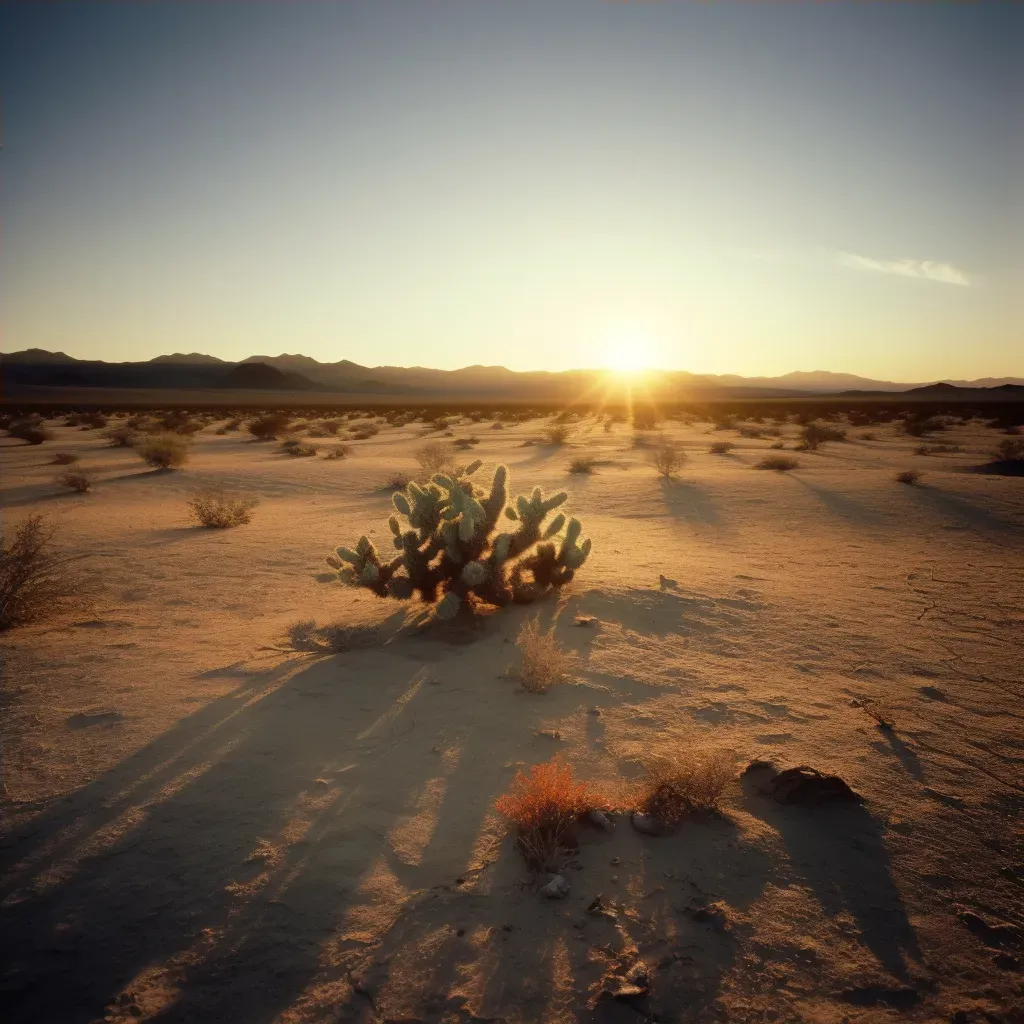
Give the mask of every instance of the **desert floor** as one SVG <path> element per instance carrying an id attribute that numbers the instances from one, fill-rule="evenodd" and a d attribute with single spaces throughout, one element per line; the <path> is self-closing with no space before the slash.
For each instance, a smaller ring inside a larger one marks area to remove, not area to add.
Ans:
<path id="1" fill-rule="evenodd" d="M 528 445 L 542 421 L 494 430 L 489 421 L 455 427 L 456 436 L 478 435 L 483 478 L 498 461 L 509 465 L 513 493 L 566 488 L 595 550 L 559 598 L 488 615 L 469 631 L 416 627 L 416 609 L 340 585 L 324 556 L 364 534 L 386 542 L 390 471 L 414 471 L 422 424 L 384 429 L 340 461 L 289 457 L 240 433 L 199 433 L 184 471 L 150 472 L 131 450 L 106 447 L 98 432 L 56 426 L 57 440 L 36 447 L 0 440 L 5 524 L 42 510 L 58 528 L 58 545 L 100 587 L 86 608 L 3 634 L 3 822 L 0 828 L 0 1017 L 7 1024 L 137 1020 L 168 1022 L 797 1021 L 1024 1021 L 1024 479 L 973 473 L 1001 436 L 974 423 L 934 439 L 967 447 L 963 455 L 913 456 L 917 441 L 886 425 L 806 454 L 791 474 L 754 470 L 771 441 L 670 424 L 691 454 L 676 482 L 658 479 L 624 423 L 607 432 L 588 418 L 564 446 Z M 613 834 L 587 831 L 565 870 L 572 891 L 564 900 L 544 900 L 492 806 L 520 768 L 560 753 L 583 779 L 622 793 L 649 752 L 703 747 L 734 750 L 738 771 L 718 817 L 686 823 L 671 837 L 641 836 L 621 814 Z M 866 798 L 863 809 L 780 807 L 740 780 L 745 763 L 764 758 L 836 772 Z M 531 695 L 515 679 L 517 631 L 534 615 L 582 658 L 577 681 Z M 198 484 L 219 480 L 261 496 L 250 525 L 220 532 L 190 526 L 184 501 Z M 327 657 L 287 649 L 286 627 L 307 620 L 380 625 L 379 643 Z M 93 494 L 60 492 L 53 451 L 76 451 L 100 476 Z M 609 461 L 590 476 L 568 475 L 568 460 L 583 453 Z M 611 998 L 626 977 L 646 974 L 642 999 Z M 726 456 L 708 454 L 708 442 L 727 438 L 738 446 Z M 915 487 L 894 481 L 908 467 L 925 472 Z M 586 913 L 598 894 L 612 913 Z M 881 729 L 868 706 L 895 724 Z"/>

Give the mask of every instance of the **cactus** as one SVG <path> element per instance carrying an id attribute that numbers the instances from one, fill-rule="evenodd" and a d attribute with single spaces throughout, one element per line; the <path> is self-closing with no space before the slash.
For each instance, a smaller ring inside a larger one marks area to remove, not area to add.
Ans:
<path id="1" fill-rule="evenodd" d="M 367 537 L 361 537 L 353 549 L 339 547 L 327 560 L 345 584 L 367 588 L 380 596 L 407 599 L 415 596 L 435 606 L 436 617 L 450 619 L 473 600 L 500 607 L 512 602 L 527 603 L 571 581 L 590 553 L 591 540 L 580 541 L 582 526 L 578 520 L 558 513 L 545 525 L 546 518 L 568 499 L 564 491 L 546 498 L 538 486 L 529 497 L 521 495 L 508 502 L 508 470 L 498 465 L 489 488 L 479 487 L 471 478 L 482 464 L 478 460 L 449 474 L 436 473 L 427 484 L 410 483 L 406 490 L 393 495 L 394 514 L 387 519 L 396 555 L 386 561 Z M 510 529 L 499 533 L 503 515 Z"/>

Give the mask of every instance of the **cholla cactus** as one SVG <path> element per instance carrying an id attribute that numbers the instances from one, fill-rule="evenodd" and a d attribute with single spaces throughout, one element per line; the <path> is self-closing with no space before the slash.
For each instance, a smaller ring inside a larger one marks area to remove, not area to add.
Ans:
<path id="1" fill-rule="evenodd" d="M 327 560 L 346 584 L 368 588 L 380 596 L 407 599 L 417 594 L 426 603 L 437 603 L 436 614 L 443 619 L 453 617 L 472 594 L 487 605 L 504 606 L 513 601 L 526 603 L 570 581 L 589 555 L 591 540 L 580 541 L 582 524 L 559 513 L 544 527 L 544 520 L 568 498 L 565 491 L 547 498 L 536 487 L 529 498 L 521 495 L 507 505 L 507 470 L 504 466 L 497 467 L 489 490 L 475 485 L 470 478 L 482 464 L 478 461 L 451 474 L 437 474 L 424 486 L 414 482 L 392 498 L 397 515 L 390 516 L 388 523 L 398 555 L 386 562 L 365 535 L 353 549 L 339 547 Z M 502 513 L 512 525 L 509 532 L 497 532 Z M 399 517 L 409 524 L 404 529 Z"/>

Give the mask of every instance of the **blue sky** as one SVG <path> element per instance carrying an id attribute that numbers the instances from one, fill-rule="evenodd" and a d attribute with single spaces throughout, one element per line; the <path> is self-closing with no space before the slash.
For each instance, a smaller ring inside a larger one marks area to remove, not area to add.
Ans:
<path id="1" fill-rule="evenodd" d="M 230 359 L 285 351 L 358 362 L 449 367 L 493 362 L 524 370 L 639 361 L 702 372 L 758 374 L 824 368 L 906 380 L 1022 373 L 1024 10 L 1016 3 L 808 3 L 420 2 L 6 4 L 0 7 L 0 79 L 5 137 L 0 162 L 0 347 L 6 351 L 35 346 L 104 359 L 146 358 L 169 351 L 202 351 Z"/>

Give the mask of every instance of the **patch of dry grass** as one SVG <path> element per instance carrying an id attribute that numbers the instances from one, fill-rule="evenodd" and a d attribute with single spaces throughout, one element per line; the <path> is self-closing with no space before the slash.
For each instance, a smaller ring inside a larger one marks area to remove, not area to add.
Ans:
<path id="1" fill-rule="evenodd" d="M 253 496 L 229 493 L 223 486 L 212 486 L 197 491 L 187 502 L 191 517 L 200 525 L 207 528 L 230 528 L 248 524 L 251 520 L 251 512 L 259 503 L 259 499 Z"/>
<path id="2" fill-rule="evenodd" d="M 380 640 L 380 630 L 375 626 L 365 626 L 361 625 L 349 626 L 338 624 L 318 626 L 315 620 L 302 620 L 289 626 L 287 630 L 287 647 L 298 652 L 324 654 L 341 653 L 378 644 Z"/>
<path id="3" fill-rule="evenodd" d="M 647 455 L 647 461 L 656 469 L 660 476 L 669 479 L 684 465 L 687 457 L 681 446 L 675 441 L 669 438 L 661 437 Z"/>
<path id="4" fill-rule="evenodd" d="M 425 444 L 416 449 L 413 454 L 421 469 L 430 476 L 439 473 L 451 470 L 454 466 L 455 450 L 451 444 L 440 441 L 433 441 Z"/>
<path id="5" fill-rule="evenodd" d="M 922 476 L 921 472 L 912 469 L 897 473 L 895 478 L 897 482 L 909 485 L 914 485 L 918 483 Z"/>
<path id="6" fill-rule="evenodd" d="M 70 465 L 80 461 L 80 456 L 76 454 L 67 452 L 56 452 L 51 460 L 51 464 L 58 465 Z"/>
<path id="7" fill-rule="evenodd" d="M 166 470 L 179 468 L 184 465 L 188 458 L 189 452 L 188 442 L 179 434 L 168 432 L 137 438 L 133 445 L 136 452 L 147 464 L 157 469 Z"/>
<path id="8" fill-rule="evenodd" d="M 736 761 L 732 752 L 719 749 L 702 750 L 681 750 L 653 755 L 644 763 L 644 774 L 639 783 L 634 802 L 635 808 L 650 816 L 664 829 L 673 828 L 688 815 L 716 811 L 723 791 L 736 774 Z"/>
<path id="9" fill-rule="evenodd" d="M 783 456 L 767 456 L 757 463 L 755 468 L 763 470 L 771 470 L 783 472 L 799 468 L 799 461 L 793 457 Z"/>
<path id="10" fill-rule="evenodd" d="M 541 629 L 537 619 L 525 621 L 517 637 L 517 644 L 521 653 L 521 662 L 517 674 L 524 689 L 531 693 L 545 693 L 553 686 L 572 678 L 579 665 L 579 657 L 575 652 L 565 650 L 554 637 L 553 629 L 545 633 Z"/>
<path id="11" fill-rule="evenodd" d="M 87 493 L 92 489 L 94 482 L 94 477 L 92 473 L 86 470 L 78 469 L 80 470 L 68 470 L 58 476 L 56 482 L 61 486 L 66 487 L 80 493 Z"/>
<path id="12" fill-rule="evenodd" d="M 509 792 L 499 797 L 495 804 L 497 811 L 516 828 L 517 845 L 529 865 L 536 870 L 557 870 L 562 849 L 573 846 L 576 825 L 590 810 L 606 810 L 610 804 L 601 793 L 574 779 L 571 767 L 556 757 L 550 761 L 532 766 L 528 772 L 518 772 L 513 780 Z"/>

